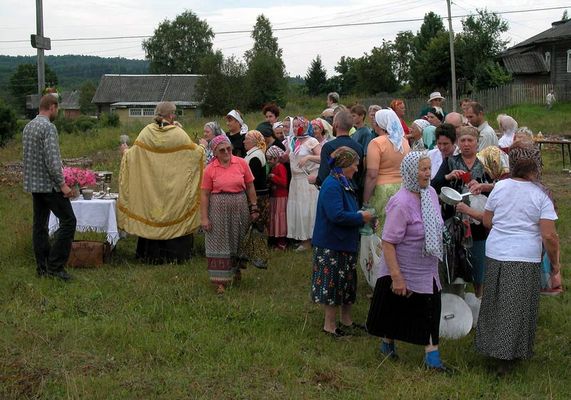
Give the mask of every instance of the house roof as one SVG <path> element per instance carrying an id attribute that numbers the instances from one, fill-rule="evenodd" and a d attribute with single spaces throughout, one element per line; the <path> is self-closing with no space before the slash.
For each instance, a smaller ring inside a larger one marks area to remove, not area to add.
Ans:
<path id="1" fill-rule="evenodd" d="M 59 109 L 66 110 L 66 109 L 73 110 L 79 110 L 80 108 L 79 99 L 80 93 L 77 89 L 73 91 L 65 91 L 60 94 L 59 105 Z M 31 110 L 36 109 L 36 111 L 39 107 L 40 96 L 36 94 L 26 96 L 26 108 Z"/>
<path id="2" fill-rule="evenodd" d="M 513 74 L 528 74 L 547 73 L 549 70 L 544 58 L 537 52 L 530 52 L 526 53 L 504 55 L 503 59 L 504 65 L 509 72 Z"/>
<path id="3" fill-rule="evenodd" d="M 106 74 L 101 79 L 92 102 L 97 104 L 106 103 L 155 103 L 163 101 L 184 102 L 198 103 L 196 88 L 196 84 L 203 75 L 124 75 Z"/>
<path id="4" fill-rule="evenodd" d="M 571 39 L 571 19 L 566 21 L 559 21 L 553 22 L 551 28 L 521 42 L 512 47 L 505 52 L 508 53 L 514 50 L 531 46 L 536 44 L 549 42 L 568 39 Z"/>
<path id="5" fill-rule="evenodd" d="M 79 101 L 80 93 L 78 90 L 76 90 L 69 92 L 62 92 L 61 96 L 61 100 L 59 104 L 60 109 L 76 110 L 80 110 L 80 105 Z"/>

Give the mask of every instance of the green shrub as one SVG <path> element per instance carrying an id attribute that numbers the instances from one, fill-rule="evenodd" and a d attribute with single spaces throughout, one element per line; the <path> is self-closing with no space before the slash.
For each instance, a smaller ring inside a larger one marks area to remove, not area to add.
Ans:
<path id="1" fill-rule="evenodd" d="M 75 131 L 82 132 L 88 132 L 96 128 L 98 124 L 98 123 L 97 119 L 85 115 L 81 115 L 81 116 L 74 120 L 73 122 L 74 128 L 75 126 Z"/>
<path id="2" fill-rule="evenodd" d="M 2 102 L 0 102 L 0 147 L 4 147 L 7 142 L 14 137 L 18 129 L 17 118 L 14 110 Z"/>
<path id="3" fill-rule="evenodd" d="M 60 113 L 54 122 L 58 130 L 58 133 L 62 134 L 63 133 L 73 133 L 75 130 L 74 121 L 71 119 L 65 118 L 62 113 Z"/>
<path id="4" fill-rule="evenodd" d="M 99 118 L 100 126 L 105 127 L 118 127 L 120 126 L 120 122 L 119 115 L 115 113 L 102 113 Z"/>

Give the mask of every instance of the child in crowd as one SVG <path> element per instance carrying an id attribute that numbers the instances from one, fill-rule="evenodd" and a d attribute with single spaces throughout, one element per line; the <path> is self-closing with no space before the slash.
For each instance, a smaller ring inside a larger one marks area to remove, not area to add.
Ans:
<path id="1" fill-rule="evenodd" d="M 273 144 L 266 152 L 266 159 L 268 164 L 271 169 L 268 175 L 270 190 L 270 213 L 269 236 L 270 240 L 279 250 L 285 250 L 287 243 L 287 217 L 286 213 L 288 198 L 288 181 L 286 167 L 280 162 L 280 158 L 284 155 L 284 151 Z"/>

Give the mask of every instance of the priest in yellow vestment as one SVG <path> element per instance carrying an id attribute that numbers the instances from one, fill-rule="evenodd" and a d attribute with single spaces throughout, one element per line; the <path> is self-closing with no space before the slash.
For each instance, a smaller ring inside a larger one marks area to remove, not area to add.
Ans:
<path id="1" fill-rule="evenodd" d="M 132 147 L 124 151 L 119 177 L 118 221 L 120 229 L 139 237 L 136 256 L 146 262 L 157 263 L 185 261 L 190 258 L 192 247 L 192 234 L 200 225 L 200 185 L 202 178 L 205 154 L 203 147 L 195 144 L 184 130 L 175 123 L 176 107 L 173 102 L 161 102 L 156 106 L 154 122 L 146 126 L 139 134 Z"/>

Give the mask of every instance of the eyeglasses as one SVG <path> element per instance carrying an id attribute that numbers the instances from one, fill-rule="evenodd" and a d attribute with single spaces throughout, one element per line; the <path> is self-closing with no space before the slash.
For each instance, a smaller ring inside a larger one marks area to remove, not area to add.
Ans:
<path id="1" fill-rule="evenodd" d="M 221 148 L 217 149 L 217 152 L 222 153 L 229 153 L 231 152 L 231 148 L 229 147 L 225 147 L 227 148 Z"/>

